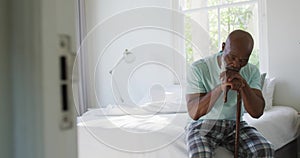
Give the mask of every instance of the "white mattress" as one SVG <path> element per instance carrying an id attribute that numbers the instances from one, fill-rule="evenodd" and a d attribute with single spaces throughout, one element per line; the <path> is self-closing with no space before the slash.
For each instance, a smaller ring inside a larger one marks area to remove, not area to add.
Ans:
<path id="1" fill-rule="evenodd" d="M 78 144 L 79 158 L 92 158 L 96 157 L 123 158 L 181 158 L 188 157 L 184 140 L 184 128 L 189 118 L 187 113 L 142 115 L 124 115 L 106 116 L 101 114 L 96 110 L 89 112 L 83 116 L 78 118 Z M 255 126 L 266 138 L 272 142 L 276 149 L 278 149 L 296 138 L 299 133 L 299 118 L 297 113 L 293 108 L 282 106 L 274 106 L 273 108 L 265 112 L 263 116 L 259 119 L 253 119 L 247 114 L 244 115 L 244 119 L 251 125 Z M 232 157 L 232 154 L 223 148 L 217 148 L 215 157 Z"/>

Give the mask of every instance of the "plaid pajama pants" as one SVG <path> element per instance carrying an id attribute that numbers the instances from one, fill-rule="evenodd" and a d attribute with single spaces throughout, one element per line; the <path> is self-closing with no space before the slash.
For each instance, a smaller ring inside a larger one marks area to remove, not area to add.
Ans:
<path id="1" fill-rule="evenodd" d="M 209 158 L 213 157 L 214 153 L 214 149 L 219 146 L 224 146 L 228 151 L 234 152 L 235 128 L 235 121 L 229 120 L 200 120 L 202 121 L 192 122 L 186 127 L 186 141 L 188 148 L 189 158 Z M 262 136 L 255 128 L 248 125 L 245 121 L 241 121 L 240 126 L 239 152 L 239 157 L 244 158 L 269 158 L 274 157 L 274 149 L 271 143 Z"/>

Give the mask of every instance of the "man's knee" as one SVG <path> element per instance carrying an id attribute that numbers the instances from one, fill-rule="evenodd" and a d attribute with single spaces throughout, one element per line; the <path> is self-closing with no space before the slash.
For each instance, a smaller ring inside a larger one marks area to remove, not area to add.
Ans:
<path id="1" fill-rule="evenodd" d="M 255 147 L 257 148 L 253 148 L 253 150 L 248 151 L 248 153 L 246 157 L 264 158 L 272 158 L 274 157 L 274 153 L 275 151 L 272 145 L 267 143 L 266 144 L 262 144 Z"/>
<path id="2" fill-rule="evenodd" d="M 258 158 L 260 157 L 263 158 L 270 158 L 274 157 L 274 153 L 275 151 L 271 144 L 266 144 L 268 145 L 264 145 L 264 148 L 258 149 L 256 154 Z"/>
<path id="3" fill-rule="evenodd" d="M 211 158 L 212 156 L 212 152 L 210 151 L 202 151 L 200 152 L 190 153 L 189 158 Z"/>
<path id="4" fill-rule="evenodd" d="M 190 147 L 188 152 L 189 154 L 189 158 L 211 158 L 213 154 L 213 152 L 211 148 L 208 144 L 202 142 L 203 144 L 201 145 L 197 144 L 197 145 L 195 144 L 191 146 Z"/>

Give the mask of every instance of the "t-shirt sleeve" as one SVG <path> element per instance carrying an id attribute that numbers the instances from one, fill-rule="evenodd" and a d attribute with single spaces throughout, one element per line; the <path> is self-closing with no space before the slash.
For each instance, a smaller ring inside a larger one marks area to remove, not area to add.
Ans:
<path id="1" fill-rule="evenodd" d="M 203 84 L 202 79 L 202 73 L 198 67 L 194 65 L 192 65 L 187 68 L 187 81 L 186 90 L 186 94 L 205 93 L 206 93 L 206 90 Z"/>
<path id="2" fill-rule="evenodd" d="M 259 69 L 255 66 L 253 64 L 252 69 L 252 74 L 253 74 L 250 81 L 249 86 L 252 88 L 261 90 L 261 84 L 260 73 Z"/>

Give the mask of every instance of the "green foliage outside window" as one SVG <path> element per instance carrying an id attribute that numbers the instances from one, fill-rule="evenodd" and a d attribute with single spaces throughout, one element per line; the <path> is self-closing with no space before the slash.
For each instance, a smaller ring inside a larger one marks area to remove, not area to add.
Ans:
<path id="1" fill-rule="evenodd" d="M 207 11 L 208 15 L 208 33 L 210 37 L 209 54 L 213 54 L 219 51 L 219 44 L 225 41 L 228 34 L 232 31 L 236 29 L 249 30 L 249 28 L 253 23 L 254 19 L 253 12 L 255 6 L 252 4 L 245 4 L 245 5 L 225 7 L 220 9 L 220 22 L 218 16 L 218 9 L 211 9 Z M 186 51 L 187 62 L 190 63 L 194 61 L 193 54 L 193 50 L 191 42 L 192 38 L 191 25 L 191 19 L 188 14 L 185 19 L 185 35 L 187 39 L 185 43 Z M 254 49 L 251 56 L 249 62 L 258 66 L 259 66 L 259 59 L 258 55 L 259 51 L 256 47 Z M 221 2 L 218 0 L 207 0 L 207 6 L 212 6 L 217 5 Z M 186 5 L 187 9 L 191 8 L 191 0 L 186 0 Z M 223 3 L 228 4 L 226 3 L 231 3 L 235 0 L 223 0 Z M 220 41 L 218 40 L 220 35 Z M 254 27 L 256 26 L 251 26 Z"/>

